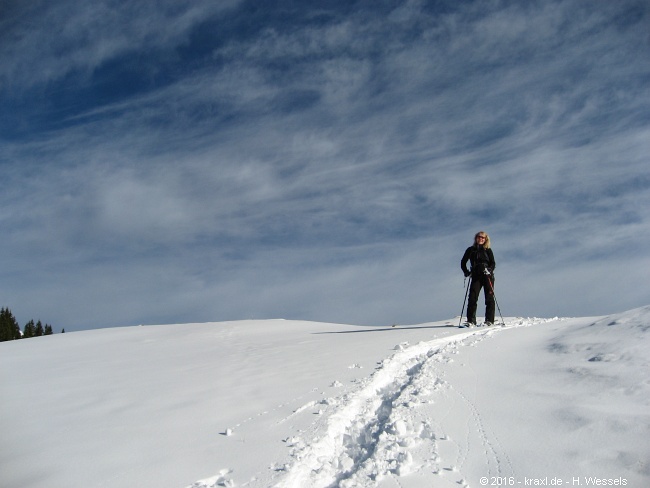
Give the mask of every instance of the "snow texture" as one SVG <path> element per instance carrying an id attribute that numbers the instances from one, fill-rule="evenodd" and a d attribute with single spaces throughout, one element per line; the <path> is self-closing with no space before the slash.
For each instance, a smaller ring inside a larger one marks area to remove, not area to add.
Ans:
<path id="1" fill-rule="evenodd" d="M 507 318 L 504 326 L 457 329 L 457 319 L 427 324 L 379 328 L 280 320 L 124 328 L 66 334 L 0 344 L 1 382 L 0 418 L 3 440 L 0 449 L 0 486 L 30 488 L 61 486 L 92 487 L 210 488 L 235 486 L 292 488 L 317 487 L 461 487 L 556 484 L 579 486 L 616 484 L 634 487 L 650 485 L 650 306 L 611 316 L 588 318 Z"/>

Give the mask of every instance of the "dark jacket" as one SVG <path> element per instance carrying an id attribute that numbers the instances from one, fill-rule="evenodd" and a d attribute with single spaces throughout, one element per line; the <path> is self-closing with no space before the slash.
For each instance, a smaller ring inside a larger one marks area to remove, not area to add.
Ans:
<path id="1" fill-rule="evenodd" d="M 466 250 L 461 261 L 461 267 L 466 277 L 471 274 L 474 277 L 479 277 L 484 276 L 484 270 L 487 268 L 492 276 L 496 265 L 492 249 L 486 249 L 482 246 L 477 245 L 473 245 Z M 471 271 L 467 267 L 467 262 L 469 261 L 471 265 Z"/>

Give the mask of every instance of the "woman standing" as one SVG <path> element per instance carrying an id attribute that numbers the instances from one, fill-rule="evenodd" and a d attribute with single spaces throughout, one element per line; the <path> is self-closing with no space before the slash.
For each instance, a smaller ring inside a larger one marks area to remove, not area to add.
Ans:
<path id="1" fill-rule="evenodd" d="M 478 300 L 481 289 L 483 288 L 485 300 L 485 326 L 493 326 L 495 315 L 494 280 L 494 270 L 496 265 L 488 234 L 482 231 L 476 234 L 474 240 L 474 244 L 466 249 L 461 261 L 461 267 L 466 277 L 472 276 L 469 290 L 466 327 L 476 326 L 476 313 Z M 471 269 L 466 268 L 468 260 L 471 266 Z"/>

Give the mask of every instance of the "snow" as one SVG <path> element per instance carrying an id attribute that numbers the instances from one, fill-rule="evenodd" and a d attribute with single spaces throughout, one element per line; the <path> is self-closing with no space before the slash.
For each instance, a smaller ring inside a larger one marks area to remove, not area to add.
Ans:
<path id="1" fill-rule="evenodd" d="M 506 327 L 458 329 L 458 319 L 410 326 L 373 327 L 281 320 L 130 327 L 62 334 L 0 344 L 0 487 L 211 488 L 222 486 L 275 487 L 454 487 L 565 485 L 572 486 L 650 486 L 650 306 L 606 317 L 558 318 L 506 318 Z"/>

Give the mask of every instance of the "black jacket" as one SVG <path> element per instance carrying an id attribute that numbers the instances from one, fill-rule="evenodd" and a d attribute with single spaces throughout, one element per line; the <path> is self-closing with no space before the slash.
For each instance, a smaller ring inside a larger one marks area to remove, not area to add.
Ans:
<path id="1" fill-rule="evenodd" d="M 496 266 L 492 248 L 485 249 L 483 246 L 473 245 L 466 250 L 461 261 L 461 267 L 466 277 L 471 274 L 474 277 L 479 277 L 484 275 L 484 270 L 487 268 L 492 275 Z M 471 265 L 471 272 L 467 267 L 467 262 L 469 261 Z"/>

